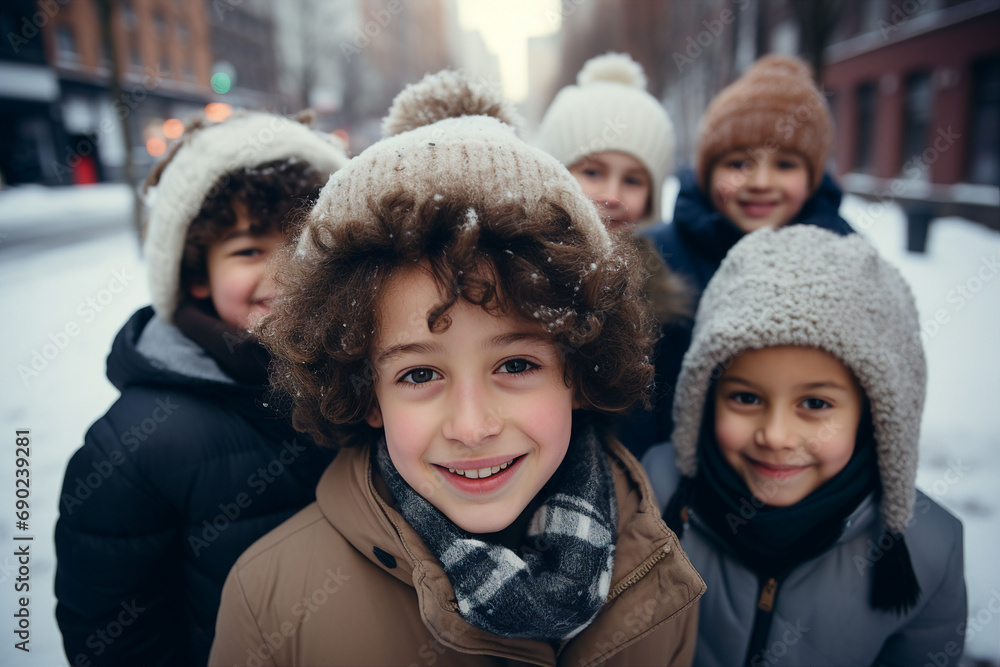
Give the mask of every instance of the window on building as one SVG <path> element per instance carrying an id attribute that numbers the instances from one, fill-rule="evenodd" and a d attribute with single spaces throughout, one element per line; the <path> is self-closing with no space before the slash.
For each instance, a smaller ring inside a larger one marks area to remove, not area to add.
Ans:
<path id="1" fill-rule="evenodd" d="M 126 1 L 121 3 L 121 11 L 122 21 L 125 29 L 129 31 L 135 30 L 138 25 L 138 20 L 133 6 L 131 2 Z"/>
<path id="2" fill-rule="evenodd" d="M 856 109 L 857 115 L 854 171 L 862 173 L 871 173 L 872 167 L 874 130 L 877 92 L 877 85 L 873 82 L 866 82 L 859 85 L 856 90 Z"/>
<path id="3" fill-rule="evenodd" d="M 62 24 L 56 27 L 56 39 L 57 61 L 61 63 L 66 63 L 73 64 L 79 62 L 80 58 L 77 48 L 75 33 L 70 25 Z"/>
<path id="4" fill-rule="evenodd" d="M 157 37 L 162 40 L 166 38 L 167 30 L 167 24 L 165 18 L 160 14 L 155 14 L 153 17 L 153 23 L 156 34 Z"/>
<path id="5" fill-rule="evenodd" d="M 1000 57 L 994 57 L 973 63 L 971 80 L 972 92 L 970 155 L 968 173 L 968 181 L 975 183 L 1000 185 Z"/>
<path id="6" fill-rule="evenodd" d="M 143 64 L 141 52 L 139 47 L 138 40 L 132 39 L 129 48 L 129 69 L 134 72 L 141 72 L 143 68 Z"/>
<path id="7" fill-rule="evenodd" d="M 909 74 L 905 79 L 903 133 L 901 166 L 914 158 L 921 156 L 926 147 L 926 141 L 932 113 L 933 91 L 931 73 L 926 70 Z"/>

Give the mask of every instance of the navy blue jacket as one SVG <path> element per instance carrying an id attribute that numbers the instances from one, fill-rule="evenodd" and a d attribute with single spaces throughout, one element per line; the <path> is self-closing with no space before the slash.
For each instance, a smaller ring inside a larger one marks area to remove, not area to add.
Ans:
<path id="1" fill-rule="evenodd" d="M 107 364 L 107 377 L 121 392 L 120 398 L 87 432 L 84 443 L 69 462 L 64 481 L 55 538 L 57 617 L 69 663 L 74 665 L 81 655 L 93 665 L 205 665 L 212 642 L 222 586 L 232 565 L 247 547 L 314 499 L 316 483 L 334 455 L 293 430 L 268 398 L 264 387 L 236 383 L 223 374 L 201 348 L 159 319 L 148 306 L 134 314 L 115 339 Z M 160 353 L 151 358 L 140 351 L 140 336 L 149 327 L 169 334 L 156 340 Z M 191 374 L 190 369 L 200 367 L 211 372 Z"/>
<path id="2" fill-rule="evenodd" d="M 680 186 L 672 222 L 648 229 L 645 233 L 654 243 L 668 266 L 687 280 L 694 291 L 694 303 L 696 307 L 702 293 L 727 253 L 746 234 L 717 211 L 707 196 L 697 185 L 693 171 L 685 170 L 680 175 Z M 633 437 L 628 445 L 640 459 L 645 450 L 654 444 L 669 440 L 672 434 L 673 422 L 671 410 L 676 382 L 680 372 L 683 357 L 691 342 L 694 320 L 689 319 L 664 328 L 664 335 L 657 347 L 655 389 L 657 406 L 664 406 L 653 421 L 644 425 L 645 431 L 639 438 Z M 854 231 L 838 213 L 843 193 L 830 176 L 825 174 L 816 192 L 806 201 L 798 215 L 787 224 L 811 224 L 845 235 Z"/>

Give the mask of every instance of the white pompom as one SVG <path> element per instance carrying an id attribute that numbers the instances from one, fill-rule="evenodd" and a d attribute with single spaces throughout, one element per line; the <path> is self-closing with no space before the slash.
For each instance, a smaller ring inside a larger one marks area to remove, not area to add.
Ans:
<path id="1" fill-rule="evenodd" d="M 577 84 L 583 86 L 596 82 L 615 82 L 645 90 L 647 84 L 647 80 L 642 67 L 627 54 L 619 53 L 609 53 L 589 59 L 580 71 L 577 77 Z"/>

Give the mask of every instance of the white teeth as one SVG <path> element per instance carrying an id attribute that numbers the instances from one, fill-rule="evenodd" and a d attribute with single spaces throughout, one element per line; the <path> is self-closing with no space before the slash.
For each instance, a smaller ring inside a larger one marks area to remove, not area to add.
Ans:
<path id="1" fill-rule="evenodd" d="M 465 477 L 469 479 L 480 479 L 492 476 L 507 468 L 513 463 L 514 459 L 513 460 L 491 467 L 477 469 L 461 470 L 448 468 L 448 471 L 454 474 Z"/>

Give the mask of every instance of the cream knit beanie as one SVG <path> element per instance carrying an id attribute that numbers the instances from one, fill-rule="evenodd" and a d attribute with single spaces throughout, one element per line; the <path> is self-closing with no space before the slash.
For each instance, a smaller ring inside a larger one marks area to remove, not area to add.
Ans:
<path id="1" fill-rule="evenodd" d="M 331 135 L 314 131 L 296 120 L 265 113 L 248 113 L 193 133 L 186 138 L 164 170 L 156 186 L 147 192 L 147 203 L 151 211 L 145 234 L 143 247 L 153 307 L 160 317 L 171 322 L 180 298 L 180 271 L 183 249 L 189 226 L 199 212 L 206 198 L 218 188 L 225 188 L 227 175 L 243 169 L 281 160 L 296 160 L 306 163 L 321 174 L 333 173 L 347 164 L 348 159 L 339 140 Z"/>
<path id="2" fill-rule="evenodd" d="M 697 473 L 697 443 L 707 394 L 720 369 L 745 351 L 785 345 L 816 347 L 832 354 L 854 374 L 869 400 L 875 432 L 879 472 L 884 493 L 881 503 L 882 519 L 891 530 L 901 534 L 913 515 L 920 423 L 925 394 L 926 364 L 919 333 L 918 316 L 911 290 L 897 270 L 886 262 L 866 240 L 858 235 L 841 236 L 813 226 L 801 225 L 776 230 L 762 229 L 751 233 L 733 247 L 708 285 L 699 305 L 691 346 L 685 355 L 675 397 L 673 441 L 680 473 L 692 479 Z"/>
<path id="3" fill-rule="evenodd" d="M 646 78 L 641 66 L 625 54 L 610 53 L 587 60 L 577 77 L 577 85 L 566 86 L 556 96 L 542 120 L 536 140 L 537 145 L 555 157 L 568 168 L 586 156 L 605 151 L 620 151 L 633 156 L 643 164 L 651 179 L 651 213 L 642 217 L 641 222 L 656 222 L 662 219 L 661 193 L 664 180 L 673 172 L 675 143 L 672 123 L 660 102 L 646 91 Z"/>
<path id="4" fill-rule="evenodd" d="M 314 237 L 325 240 L 331 226 L 344 223 L 361 224 L 374 218 L 372 203 L 387 192 L 404 191 L 414 197 L 415 211 L 429 200 L 481 202 L 488 206 L 511 202 L 523 206 L 528 217 L 537 212 L 541 218 L 554 203 L 564 209 L 597 250 L 610 253 L 611 241 L 594 204 L 586 198 L 574 177 L 555 158 L 517 138 L 514 126 L 519 120 L 513 108 L 485 87 L 472 84 L 463 73 L 445 70 L 407 87 L 396 98 L 383 124 L 384 138 L 356 156 L 348 166 L 338 171 L 323 189 L 296 250 L 304 255 L 312 250 Z"/>
<path id="5" fill-rule="evenodd" d="M 730 150 L 763 147 L 772 151 L 778 148 L 797 152 L 805 158 L 810 169 L 811 191 L 815 191 L 822 179 L 828 154 L 832 143 L 833 125 L 828 105 L 813 81 L 810 67 L 802 60 L 791 56 L 768 55 L 761 58 L 741 77 L 720 92 L 709 105 L 700 124 L 695 157 L 695 172 L 702 190 L 708 192 L 710 171 L 718 159 Z"/>

